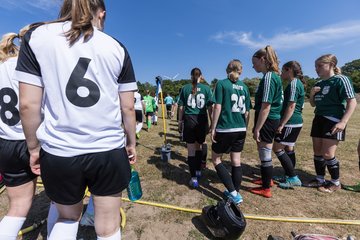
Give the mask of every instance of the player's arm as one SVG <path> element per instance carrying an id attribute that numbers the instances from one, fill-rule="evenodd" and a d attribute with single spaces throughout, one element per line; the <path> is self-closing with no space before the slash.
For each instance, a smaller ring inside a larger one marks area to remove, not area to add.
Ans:
<path id="1" fill-rule="evenodd" d="M 136 150 L 135 152 L 136 138 L 135 140 L 136 133 L 135 128 L 136 130 L 136 122 L 134 106 L 134 92 L 130 91 L 126 92 L 120 92 L 119 94 L 121 105 L 120 107 L 123 120 L 124 128 L 127 135 L 127 147 L 126 145 L 127 152 L 129 156 L 131 155 L 135 156 L 130 160 L 131 164 L 136 162 Z"/>

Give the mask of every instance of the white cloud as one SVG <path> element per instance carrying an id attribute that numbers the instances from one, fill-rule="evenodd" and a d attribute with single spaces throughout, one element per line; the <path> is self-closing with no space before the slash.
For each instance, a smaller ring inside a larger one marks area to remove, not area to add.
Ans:
<path id="1" fill-rule="evenodd" d="M 30 0 L 32 1 L 26 0 L 0 0 L 0 8 L 10 9 L 14 9 L 19 8 L 25 11 L 31 12 L 31 11 L 35 9 L 48 10 L 58 10 L 60 5 L 62 1 L 60 0 Z"/>
<path id="2" fill-rule="evenodd" d="M 354 39 L 359 40 L 360 34 L 360 21 L 351 21 L 347 22 L 343 22 L 338 24 L 326 26 L 321 28 L 306 32 L 296 31 L 289 31 L 282 33 L 280 33 L 270 38 L 265 38 L 261 36 L 253 37 L 253 32 L 239 32 L 233 31 L 225 32 L 221 32 L 211 37 L 213 40 L 224 43 L 247 46 L 251 48 L 260 48 L 266 45 L 271 45 L 277 49 L 297 49 L 313 45 L 331 43 L 335 41 L 343 40 L 348 42 Z"/>

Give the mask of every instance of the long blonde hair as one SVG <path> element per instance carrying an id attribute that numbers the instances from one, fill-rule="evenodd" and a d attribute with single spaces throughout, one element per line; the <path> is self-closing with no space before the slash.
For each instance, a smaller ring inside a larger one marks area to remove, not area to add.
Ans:
<path id="1" fill-rule="evenodd" d="M 279 74 L 280 73 L 279 66 L 279 61 L 276 53 L 273 48 L 269 45 L 268 45 L 264 48 L 260 49 L 256 52 L 254 53 L 253 57 L 260 58 L 264 57 L 267 71 L 271 71 L 275 72 Z"/>
<path id="2" fill-rule="evenodd" d="M 333 69 L 335 74 L 341 74 L 341 69 L 338 67 L 337 66 L 338 61 L 335 55 L 331 54 L 326 54 L 324 55 L 323 55 L 317 59 L 316 60 L 315 62 L 328 63 L 332 64 L 333 65 Z"/>
<path id="3" fill-rule="evenodd" d="M 0 62 L 4 62 L 9 58 L 18 56 L 19 51 L 19 47 L 14 43 L 14 39 L 18 38 L 19 37 L 17 33 L 7 33 L 3 35 L 1 40 L 0 43 Z"/>
<path id="4" fill-rule="evenodd" d="M 242 72 L 242 65 L 241 61 L 237 59 L 232 59 L 227 66 L 226 71 L 228 77 L 232 82 L 236 82 L 239 78 Z"/>

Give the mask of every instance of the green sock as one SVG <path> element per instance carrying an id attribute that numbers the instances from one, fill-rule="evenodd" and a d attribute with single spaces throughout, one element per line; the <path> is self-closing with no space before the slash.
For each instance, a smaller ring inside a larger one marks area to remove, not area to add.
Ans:
<path id="1" fill-rule="evenodd" d="M 152 128 L 151 127 L 151 121 L 148 120 L 147 123 L 148 129 Z"/>

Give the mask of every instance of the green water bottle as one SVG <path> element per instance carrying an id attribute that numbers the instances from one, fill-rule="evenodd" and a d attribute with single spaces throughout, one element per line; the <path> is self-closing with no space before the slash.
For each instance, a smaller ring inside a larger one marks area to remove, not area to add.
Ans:
<path id="1" fill-rule="evenodd" d="M 132 167 L 131 170 L 131 177 L 130 182 L 127 188 L 128 196 L 128 197 L 131 201 L 135 201 L 140 199 L 142 196 L 142 192 L 139 175 L 137 171 Z"/>

